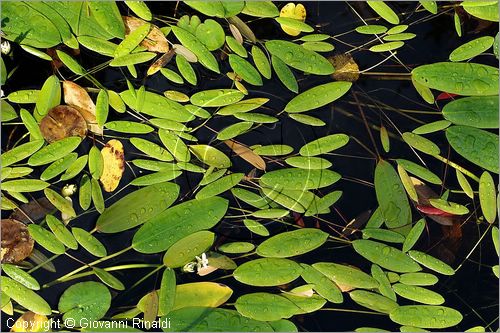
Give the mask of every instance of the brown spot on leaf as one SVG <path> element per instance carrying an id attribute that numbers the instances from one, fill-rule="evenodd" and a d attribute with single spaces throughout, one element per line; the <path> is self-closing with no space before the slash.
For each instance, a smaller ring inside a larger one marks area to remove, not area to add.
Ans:
<path id="1" fill-rule="evenodd" d="M 83 138 L 86 136 L 87 130 L 87 125 L 82 115 L 73 107 L 65 105 L 60 105 L 51 109 L 45 117 L 40 121 L 40 129 L 45 139 L 50 143 L 71 136 L 79 136 Z"/>
<path id="2" fill-rule="evenodd" d="M 24 224 L 13 219 L 1 219 L 1 263 L 16 263 L 22 261 L 31 254 L 34 244 L 33 240 L 29 234 L 28 230 Z"/>

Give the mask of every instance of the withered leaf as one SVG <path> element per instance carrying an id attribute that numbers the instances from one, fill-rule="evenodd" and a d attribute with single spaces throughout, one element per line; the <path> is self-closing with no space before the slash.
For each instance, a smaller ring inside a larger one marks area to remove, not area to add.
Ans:
<path id="1" fill-rule="evenodd" d="M 77 84 L 71 81 L 63 81 L 64 100 L 66 104 L 71 106 L 78 110 L 81 114 L 87 123 L 88 127 L 90 131 L 99 135 L 103 135 L 103 130 L 102 126 L 98 126 L 97 123 L 95 113 L 96 115 L 96 107 L 86 90 Z"/>
<path id="2" fill-rule="evenodd" d="M 232 140 L 226 140 L 225 143 L 229 148 L 233 150 L 234 153 L 251 164 L 258 169 L 262 170 L 266 170 L 266 164 L 262 157 L 255 153 L 254 151 L 247 147 Z"/>
<path id="3" fill-rule="evenodd" d="M 107 143 L 101 151 L 104 161 L 104 166 L 100 181 L 103 187 L 106 192 L 111 192 L 115 190 L 118 186 L 123 174 L 124 170 L 124 151 L 122 143 L 117 140 L 113 139 L 107 142 Z"/>
<path id="4" fill-rule="evenodd" d="M 149 33 L 146 37 L 140 44 L 141 46 L 146 47 L 148 51 L 162 53 L 167 53 L 169 50 L 169 45 L 167 39 L 159 28 L 151 24 L 151 29 Z M 127 16 L 122 16 L 125 25 L 126 31 L 126 35 L 130 34 L 131 32 L 135 30 L 139 27 L 147 23 L 146 21 L 133 17 Z"/>
<path id="5" fill-rule="evenodd" d="M 71 136 L 79 136 L 83 138 L 86 136 L 87 130 L 87 125 L 85 120 L 78 110 L 70 106 L 64 105 L 59 105 L 49 110 L 48 114 L 40 121 L 40 129 L 44 138 L 50 143 Z"/>
<path id="6" fill-rule="evenodd" d="M 359 78 L 359 68 L 357 64 L 354 60 L 351 55 L 345 54 L 338 54 L 327 58 L 331 62 L 335 69 L 335 71 L 332 75 L 333 80 L 341 81 L 356 82 Z"/>
<path id="7" fill-rule="evenodd" d="M 0 253 L 1 263 L 16 263 L 21 261 L 30 255 L 33 249 L 34 243 L 24 223 L 22 223 L 13 219 L 1 219 L 1 255 Z"/>

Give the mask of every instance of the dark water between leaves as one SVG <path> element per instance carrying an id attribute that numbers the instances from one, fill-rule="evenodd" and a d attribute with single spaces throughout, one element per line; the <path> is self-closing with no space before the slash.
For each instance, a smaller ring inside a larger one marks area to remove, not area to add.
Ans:
<path id="1" fill-rule="evenodd" d="M 432 111 L 437 106 L 429 106 L 420 98 L 409 80 L 399 80 L 387 76 L 362 75 L 351 91 L 332 106 L 323 107 L 310 113 L 326 122 L 327 126 L 318 128 L 302 125 L 288 118 L 281 118 L 277 124 L 264 125 L 248 134 L 238 137 L 246 145 L 287 143 L 297 150 L 305 143 L 325 135 L 342 132 L 351 136 L 351 143 L 327 158 L 344 178 L 332 187 L 343 191 L 343 195 L 333 212 L 324 218 L 338 225 L 335 229 L 339 231 L 353 218 L 377 206 L 372 180 L 376 160 L 357 140 L 373 150 L 370 137 L 361 116 L 360 109 L 365 113 L 369 125 L 381 126 L 380 107 L 388 106 L 384 111 L 402 132 L 411 130 L 423 123 L 441 119 L 431 114 L 401 113 L 400 110 Z M 460 328 L 467 328 L 477 325 L 486 326 L 498 316 L 498 280 L 492 278 L 490 269 L 481 265 L 493 265 L 498 261 L 490 241 L 482 243 L 454 277 L 441 277 L 436 290 L 444 296 L 448 305 L 460 311 L 465 316 Z M 453 11 L 428 20 L 426 11 L 407 15 L 402 24 L 410 24 L 409 32 L 415 33 L 418 37 L 407 42 L 405 47 L 399 50 L 397 56 L 410 69 L 417 65 L 447 60 L 450 51 L 481 33 L 493 34 L 495 26 L 477 26 L 477 20 L 464 20 L 464 37 L 458 39 L 453 26 Z M 137 87 L 146 84 L 147 90 L 159 92 L 172 89 L 189 94 L 209 88 L 229 87 L 230 81 L 226 76 L 218 76 L 198 67 L 198 87 L 174 85 L 158 74 L 143 80 L 147 66 L 139 66 L 139 80 L 112 67 L 95 74 L 99 81 L 118 92 L 126 89 L 124 75 Z M 465 258 L 484 230 L 471 220 L 462 225 L 460 238 L 445 238 L 446 230 L 431 221 L 425 236 L 417 246 L 457 267 Z M 400 329 L 385 316 L 333 311 L 318 311 L 312 314 L 293 317 L 299 330 L 320 331 L 336 331 L 353 330 L 360 325 Z M 334 36 L 351 30 L 363 23 L 343 2 L 304 2 L 308 14 L 306 22 L 317 27 L 319 31 Z M 22 50 L 14 49 L 19 69 L 8 85 L 11 90 L 37 88 L 52 71 L 49 63 L 26 55 Z M 347 246 L 327 245 L 314 252 L 314 257 L 304 257 L 302 262 L 312 263 L 323 260 L 355 265 L 369 271 L 369 264 Z M 268 114 L 278 113 L 294 95 L 274 79 L 266 84 L 266 91 L 250 90 L 251 97 L 270 97 Z M 153 275 L 138 287 L 122 293 L 114 299 L 113 307 L 135 304 L 144 294 L 158 287 L 159 275 Z M 216 228 L 219 242 L 230 240 L 258 240 L 255 235 L 229 221 L 223 221 Z M 109 254 L 129 246 L 134 230 L 114 235 L 96 235 L 106 246 Z M 39 270 L 33 275 L 41 281 L 50 281 L 81 265 L 64 256 L 56 260 L 57 274 Z M 106 267 L 130 262 L 159 263 L 163 255 L 145 255 L 131 252 L 107 261 Z M 276 25 L 255 20 L 249 24 L 258 38 L 267 39 L 285 37 Z M 333 41 L 336 53 L 344 53 L 366 40 L 365 36 L 350 32 Z M 376 55 L 365 50 L 358 50 L 350 53 L 361 69 L 369 68 L 384 59 L 384 55 Z M 381 157 L 396 157 L 414 160 L 414 155 L 402 141 L 393 138 L 391 153 Z M 149 270 L 116 271 L 116 275 L 128 288 L 150 271 Z M 186 192 L 195 187 L 201 178 L 198 174 L 185 173 L 176 180 Z M 372 70 L 377 72 L 408 73 L 406 69 L 393 59 Z M 58 284 L 42 292 L 42 296 L 54 305 L 67 285 Z M 223 279 L 234 291 L 230 303 L 239 295 L 257 289 L 239 283 L 231 279 Z M 84 68 L 90 68 L 107 60 L 81 49 Z M 147 3 L 153 13 L 172 13 L 176 2 Z M 97 213 L 83 215 L 71 224 L 89 229 L 94 228 Z M 423 157 L 429 168 L 445 179 L 447 171 L 439 161 Z M 330 78 L 307 80 L 304 75 L 298 77 L 301 92 Z M 197 135 L 201 144 L 214 141 L 215 133 L 202 128 Z M 412 12 L 416 6 L 415 2 L 391 4 L 400 13 Z M 239 158 L 233 157 L 233 171 L 248 172 L 252 169 Z M 446 153 L 449 149 L 443 133 L 429 137 Z M 352 2 L 351 6 L 365 18 L 373 16 L 365 4 Z M 451 151 L 450 158 L 473 171 L 478 169 Z M 15 128 L 7 128 L 2 131 L 2 148 L 12 141 L 11 132 Z M 177 277 L 180 284 L 200 280 L 196 274 L 184 274 Z M 219 119 L 210 123 L 216 131 L 230 124 L 230 119 Z M 361 309 L 346 296 L 340 309 Z M 130 169 L 126 168 L 121 187 L 135 177 Z M 94 259 L 81 249 L 76 256 L 87 263 Z M 269 224 L 270 231 L 283 230 L 284 226 Z M 315 226 L 314 218 L 303 218 L 307 226 Z M 378 130 L 370 129 L 380 148 Z M 123 140 L 126 160 L 131 160 L 135 157 L 127 154 L 127 146 Z M 230 154 L 230 150 L 222 143 L 218 148 Z M 223 272 L 214 272 L 213 278 L 227 274 Z M 221 72 L 231 71 L 227 63 Z M 71 74 L 63 70 L 62 74 L 71 79 Z M 91 84 L 87 82 L 77 82 L 82 86 Z M 108 205 L 115 201 L 122 194 L 109 201 Z M 2 212 L 2 218 L 8 217 L 8 212 Z M 414 209 L 414 221 L 419 213 Z M 159 141 L 151 135 L 151 141 Z"/>

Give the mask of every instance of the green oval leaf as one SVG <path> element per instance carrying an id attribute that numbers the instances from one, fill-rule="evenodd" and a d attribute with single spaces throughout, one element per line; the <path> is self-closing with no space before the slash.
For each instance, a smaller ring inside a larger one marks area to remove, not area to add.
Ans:
<path id="1" fill-rule="evenodd" d="M 42 315 L 51 315 L 52 311 L 50 305 L 41 297 L 33 291 L 27 288 L 20 283 L 10 278 L 5 276 L 1 276 L 0 279 L 1 283 L 0 284 L 2 293 L 4 293 L 20 305 L 33 312 Z"/>
<path id="2" fill-rule="evenodd" d="M 353 83 L 340 81 L 338 82 L 332 82 L 316 86 L 294 97 L 285 107 L 285 111 L 290 113 L 307 111 L 321 107 L 330 103 L 336 100 L 345 94 L 349 90 Z"/>
<path id="3" fill-rule="evenodd" d="M 2 266 L 2 272 L 4 273 L 14 280 L 18 282 L 27 288 L 34 290 L 39 290 L 40 286 L 37 280 L 31 276 L 31 275 L 20 268 L 14 265 L 3 263 Z M 6 292 L 3 289 L 1 290 Z"/>
<path id="4" fill-rule="evenodd" d="M 326 262 L 320 262 L 311 265 L 316 269 L 338 285 L 344 287 L 346 286 L 354 288 L 370 289 L 378 287 L 378 282 L 369 275 L 356 268 L 349 266 Z"/>
<path id="5" fill-rule="evenodd" d="M 197 256 L 207 251 L 212 245 L 215 239 L 215 235 L 213 232 L 202 230 L 203 231 L 196 232 L 181 239 L 175 243 L 168 249 L 163 258 L 163 264 L 170 268 L 176 268 L 181 267 L 190 262 Z"/>
<path id="6" fill-rule="evenodd" d="M 428 328 L 435 328 L 439 329 L 451 327 L 461 322 L 463 317 L 458 311 L 448 307 L 427 305 L 408 305 L 406 306 L 400 306 L 390 313 L 390 319 L 398 324 L 417 327 Z"/>
<path id="7" fill-rule="evenodd" d="M 59 241 L 69 248 L 75 250 L 78 248 L 78 244 L 76 240 L 72 234 L 65 226 L 62 222 L 52 215 L 49 214 L 45 216 L 47 224 L 52 232 Z"/>
<path id="8" fill-rule="evenodd" d="M 50 232 L 44 228 L 38 225 L 34 224 L 30 224 L 28 227 L 29 234 L 35 241 L 48 251 L 57 254 L 62 254 L 65 252 L 65 248 L 63 244 Z"/>
<path id="9" fill-rule="evenodd" d="M 349 139 L 348 135 L 342 134 L 332 134 L 312 141 L 306 144 L 300 148 L 299 154 L 303 156 L 314 156 L 327 153 L 340 148 L 344 146 L 348 143 Z"/>
<path id="10" fill-rule="evenodd" d="M 438 282 L 438 278 L 434 275 L 429 273 L 417 272 L 415 273 L 406 273 L 401 275 L 400 278 L 399 282 L 406 285 L 425 286 L 433 285 L 437 283 Z"/>
<path id="11" fill-rule="evenodd" d="M 409 257 L 401 251 L 393 247 L 377 242 L 369 240 L 354 240 L 352 244 L 356 252 L 368 260 L 382 267 L 395 272 L 400 272 L 404 273 L 409 272 L 416 272 L 422 269 L 421 267 Z"/>
<path id="12" fill-rule="evenodd" d="M 172 207 L 157 215 L 137 231 L 133 238 L 132 245 L 135 250 L 142 253 L 156 253 L 166 250 L 176 242 L 186 236 L 197 231 L 209 229 L 215 225 L 224 215 L 228 207 L 228 201 L 219 197 L 212 197 L 207 199 L 197 200 L 191 200 Z M 175 229 L 175 233 L 171 232 Z"/>
<path id="13" fill-rule="evenodd" d="M 93 255 L 97 257 L 104 257 L 107 255 L 107 251 L 103 244 L 96 238 L 91 234 L 85 230 L 80 228 L 72 227 L 72 233 L 77 242 L 86 250 Z"/>
<path id="14" fill-rule="evenodd" d="M 280 233 L 266 240 L 258 246 L 256 251 L 258 255 L 265 257 L 284 258 L 300 255 L 311 251 L 319 247 L 327 241 L 328 234 L 318 229 L 308 228 L 304 228 L 302 229 Z"/>
<path id="15" fill-rule="evenodd" d="M 497 95 L 499 87 L 497 78 L 499 73 L 497 68 L 485 65 L 473 63 L 453 63 L 441 62 L 432 64 L 420 66 L 412 70 L 412 77 L 419 83 L 430 88 L 450 93 L 461 95 L 476 96 Z"/>
<path id="16" fill-rule="evenodd" d="M 499 111 L 498 96 L 483 96 L 481 97 L 466 97 L 454 100 L 445 105 L 442 111 L 445 118 L 451 122 L 458 125 L 465 125 L 480 128 L 499 128 L 499 121 L 498 117 Z"/>
<path id="17" fill-rule="evenodd" d="M 494 222 L 496 218 L 497 212 L 497 205 L 495 185 L 493 178 L 486 170 L 480 177 L 479 186 L 479 196 L 481 208 L 483 214 L 485 218 L 490 224 Z"/>
<path id="18" fill-rule="evenodd" d="M 262 321 L 272 321 L 290 317 L 300 311 L 299 307 L 290 300 L 282 296 L 263 292 L 242 295 L 236 300 L 235 307 L 239 313 L 246 317 Z"/>
<path id="19" fill-rule="evenodd" d="M 342 177 L 337 173 L 330 170 L 310 170 L 294 168 L 287 168 L 271 171 L 266 173 L 261 177 L 260 181 L 268 187 L 293 190 L 302 190 L 315 189 L 329 186 L 338 181 Z"/>
<path id="20" fill-rule="evenodd" d="M 412 259 L 424 266 L 432 270 L 445 275 L 452 275 L 456 272 L 450 266 L 442 261 L 427 254 L 419 251 L 413 250 L 409 250 L 408 254 Z"/>
<path id="21" fill-rule="evenodd" d="M 276 286 L 288 283 L 298 278 L 302 271 L 301 266 L 292 260 L 279 258 L 262 258 L 246 262 L 239 266 L 233 273 L 234 278 L 238 281 L 245 284 L 255 286 Z"/>

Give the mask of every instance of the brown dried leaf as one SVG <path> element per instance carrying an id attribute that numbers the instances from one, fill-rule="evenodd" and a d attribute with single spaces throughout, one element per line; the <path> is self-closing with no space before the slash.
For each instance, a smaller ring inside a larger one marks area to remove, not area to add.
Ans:
<path id="1" fill-rule="evenodd" d="M 327 58 L 331 62 L 335 69 L 335 71 L 332 75 L 333 80 L 341 81 L 356 82 L 359 78 L 359 68 L 357 64 L 354 60 L 351 55 L 345 54 L 338 54 Z"/>
<path id="2" fill-rule="evenodd" d="M 233 24 L 229 24 L 229 27 L 232 34 L 235 39 L 239 44 L 243 44 L 243 38 L 241 33 L 238 28 L 234 25 Z"/>
<path id="3" fill-rule="evenodd" d="M 117 140 L 113 139 L 107 142 L 107 143 L 101 151 L 104 161 L 104 165 L 102 174 L 100 178 L 100 181 L 103 187 L 106 192 L 111 192 L 115 190 L 118 186 L 123 174 L 124 170 L 124 151 L 122 143 Z"/>
<path id="4" fill-rule="evenodd" d="M 258 169 L 266 171 L 266 164 L 263 158 L 247 147 L 232 140 L 226 140 L 225 143 L 234 153 L 252 165 Z"/>
<path id="5" fill-rule="evenodd" d="M 141 46 L 146 47 L 148 51 L 160 53 L 167 53 L 169 50 L 169 45 L 167 40 L 165 36 L 159 28 L 155 25 L 151 25 L 151 29 L 149 33 L 146 37 L 140 44 Z M 126 35 L 130 34 L 133 31 L 144 24 L 149 23 L 145 21 L 134 17 L 126 16 L 122 16 L 125 25 L 126 31 Z"/>
<path id="6" fill-rule="evenodd" d="M 169 63 L 172 58 L 175 54 L 174 50 L 170 50 L 170 51 L 164 54 L 159 58 L 151 65 L 147 71 L 147 75 L 149 76 L 154 74 L 160 70 L 162 68 L 168 63 Z"/>
<path id="7" fill-rule="evenodd" d="M 37 222 L 43 219 L 49 213 L 55 210 L 55 207 L 51 204 L 45 196 L 41 198 L 37 199 L 21 205 L 16 209 L 12 213 L 9 217 L 11 219 L 17 220 L 24 223 L 30 223 Z"/>
<path id="8" fill-rule="evenodd" d="M 90 131 L 99 135 L 103 135 L 103 127 L 97 125 L 96 115 L 96 107 L 94 103 L 85 89 L 75 83 L 71 81 L 63 81 L 64 100 L 66 104 L 71 106 L 77 109 L 81 114 L 87 123 L 88 127 Z"/>
<path id="9" fill-rule="evenodd" d="M 33 249 L 34 243 L 24 223 L 22 223 L 13 219 L 1 219 L 1 251 L 0 255 L 1 263 L 16 263 L 21 261 L 30 255 Z"/>
<path id="10" fill-rule="evenodd" d="M 50 143 L 71 136 L 79 136 L 83 138 L 86 136 L 87 130 L 87 124 L 85 120 L 78 110 L 70 106 L 64 105 L 59 105 L 49 110 L 48 114 L 40 121 L 40 127 L 43 137 Z"/>

